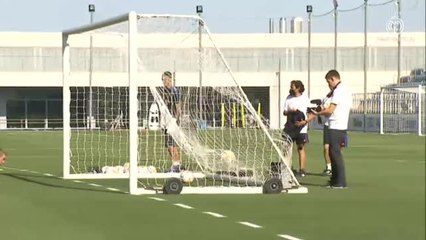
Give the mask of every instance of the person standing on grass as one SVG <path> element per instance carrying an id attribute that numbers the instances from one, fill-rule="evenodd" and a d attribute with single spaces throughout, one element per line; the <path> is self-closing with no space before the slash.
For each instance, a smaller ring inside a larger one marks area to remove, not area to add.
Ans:
<path id="1" fill-rule="evenodd" d="M 2 165 L 6 163 L 7 155 L 1 148 L 0 150 L 0 165 Z"/>
<path id="2" fill-rule="evenodd" d="M 284 132 L 292 138 L 292 141 L 296 143 L 299 157 L 299 168 L 298 175 L 302 177 L 306 175 L 305 169 L 306 165 L 306 161 L 305 144 L 309 142 L 307 131 L 307 126 L 308 122 L 312 120 L 315 116 L 310 114 L 308 117 L 307 110 L 310 102 L 308 97 L 302 93 L 305 91 L 304 86 L 302 82 L 298 80 L 295 80 L 290 83 L 290 88 L 289 95 L 285 101 L 284 106 L 284 110 L 283 114 L 287 117 L 287 121 L 284 128 Z"/>
<path id="3" fill-rule="evenodd" d="M 329 153 L 331 164 L 332 173 L 329 186 L 331 188 L 343 188 L 347 187 L 344 162 L 343 156 L 341 150 L 341 145 L 345 140 L 348 124 L 350 110 L 352 103 L 352 95 L 348 88 L 341 82 L 340 75 L 337 70 L 329 70 L 326 75 L 325 78 L 328 85 L 331 90 L 330 99 L 330 106 L 324 108 L 319 112 L 313 112 L 316 114 L 328 117 L 328 130 L 325 134 L 329 141 Z"/>
<path id="4" fill-rule="evenodd" d="M 179 120 L 181 113 L 181 93 L 179 89 L 173 85 L 172 72 L 167 71 L 162 74 L 163 87 L 162 90 L 162 96 L 165 103 L 172 117 L 176 119 L 176 123 L 179 124 Z M 165 147 L 167 147 L 170 156 L 172 161 L 171 172 L 180 172 L 181 168 L 181 160 L 179 150 L 177 145 L 175 141 L 171 135 L 167 131 L 165 128 Z"/>
<path id="5" fill-rule="evenodd" d="M 324 146 L 323 153 L 326 167 L 324 171 L 323 170 L 323 175 L 330 176 L 332 175 L 330 155 L 329 149 L 329 145 L 330 141 L 328 132 L 329 128 L 328 117 L 324 116 L 324 118 L 322 122 L 324 122 L 323 133 L 323 144 Z M 322 101 L 322 106 L 327 109 L 330 105 L 330 98 L 333 91 L 330 91 L 327 95 Z M 341 143 L 341 147 L 347 147 L 348 143 L 348 137 L 346 133 L 343 143 L 342 141 Z"/>

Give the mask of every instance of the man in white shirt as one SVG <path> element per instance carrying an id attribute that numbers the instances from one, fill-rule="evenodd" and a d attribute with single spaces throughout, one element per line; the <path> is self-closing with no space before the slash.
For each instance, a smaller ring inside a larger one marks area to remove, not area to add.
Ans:
<path id="1" fill-rule="evenodd" d="M 284 110 L 283 114 L 287 117 L 287 121 L 284 130 L 285 133 L 290 136 L 297 145 L 299 157 L 299 170 L 298 174 L 303 178 L 306 174 L 305 169 L 306 161 L 305 144 L 308 143 L 307 124 L 316 116 L 308 116 L 307 109 L 310 103 L 309 98 L 303 94 L 304 90 L 304 86 L 302 82 L 298 80 L 295 80 L 290 83 L 290 94 L 287 98 L 284 105 Z"/>
<path id="2" fill-rule="evenodd" d="M 328 118 L 325 124 L 328 125 L 328 131 L 324 133 L 327 134 L 323 137 L 329 139 L 329 152 L 332 168 L 332 173 L 330 181 L 330 188 L 343 188 L 347 187 L 345 172 L 344 160 L 341 151 L 341 145 L 345 140 L 348 124 L 349 114 L 352 103 L 352 96 L 348 88 L 341 83 L 340 74 L 335 70 L 331 70 L 326 74 L 325 78 L 329 86 L 332 91 L 330 97 L 330 105 L 316 114 L 326 116 Z"/>
<path id="3" fill-rule="evenodd" d="M 330 142 L 329 135 L 329 121 L 328 117 L 324 117 L 322 120 L 324 126 L 323 129 L 323 143 L 324 147 L 323 152 L 325 163 L 326 166 L 324 172 L 323 170 L 323 175 L 330 176 L 332 175 L 331 164 L 330 156 L 329 151 L 329 146 Z M 324 108 L 328 108 L 330 105 L 330 98 L 333 92 L 332 89 L 331 90 L 323 100 L 322 98 L 322 102 L 321 106 Z M 346 134 L 344 140 L 341 144 L 341 148 L 349 146 L 348 145 L 348 137 Z"/>

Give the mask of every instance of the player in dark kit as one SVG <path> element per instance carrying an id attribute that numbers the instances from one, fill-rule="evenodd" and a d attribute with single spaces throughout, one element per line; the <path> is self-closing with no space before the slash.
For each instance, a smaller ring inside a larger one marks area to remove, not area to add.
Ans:
<path id="1" fill-rule="evenodd" d="M 179 124 L 179 120 L 181 113 L 181 93 L 179 89 L 173 85 L 173 77 L 171 72 L 167 71 L 162 74 L 162 79 L 164 88 L 162 90 L 162 96 L 165 103 L 172 117 L 176 119 L 176 123 Z M 172 162 L 171 171 L 174 172 L 179 172 L 181 168 L 181 161 L 178 147 L 175 141 L 172 136 L 168 133 L 166 128 L 165 130 L 165 144 L 171 157 Z"/>

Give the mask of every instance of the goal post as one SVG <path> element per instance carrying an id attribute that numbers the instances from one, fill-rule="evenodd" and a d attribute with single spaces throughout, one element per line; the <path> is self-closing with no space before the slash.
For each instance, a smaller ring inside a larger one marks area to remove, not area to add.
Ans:
<path id="1" fill-rule="evenodd" d="M 63 170 L 64 178 L 97 179 L 129 179 L 129 190 L 130 194 L 171 193 L 268 193 L 288 192 L 306 193 L 307 189 L 300 185 L 290 168 L 293 141 L 277 130 L 269 129 L 263 118 L 250 102 L 213 39 L 204 20 L 197 16 L 175 15 L 152 15 L 131 13 L 115 18 L 63 32 L 64 159 Z M 174 86 L 170 88 L 163 84 L 162 74 L 166 71 L 170 72 Z M 171 153 L 179 157 L 181 164 L 178 171 L 174 171 Z M 245 118 L 253 120 L 252 127 L 246 127 Z M 176 104 L 180 114 L 176 114 Z"/>
<path id="2" fill-rule="evenodd" d="M 393 85 L 390 86 L 382 87 L 380 93 L 380 134 L 393 133 L 413 133 L 423 137 L 426 131 L 425 98 L 425 89 L 426 85 L 423 83 L 411 83 L 407 84 Z"/>

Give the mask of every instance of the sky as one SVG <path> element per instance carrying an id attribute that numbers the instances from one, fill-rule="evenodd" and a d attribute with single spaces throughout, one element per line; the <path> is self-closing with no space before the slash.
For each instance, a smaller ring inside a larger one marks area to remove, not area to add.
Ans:
<path id="1" fill-rule="evenodd" d="M 39 32 L 59 32 L 90 23 L 90 15 L 88 11 L 88 4 L 95 4 L 96 8 L 94 15 L 94 21 L 98 21 L 133 11 L 138 13 L 179 14 L 195 14 L 195 5 L 203 5 L 204 11 L 203 16 L 212 33 L 267 33 L 269 29 L 269 18 L 274 19 L 276 26 L 280 17 L 290 19 L 294 17 L 301 17 L 307 20 L 306 5 L 313 5 L 312 32 L 334 32 L 334 18 L 332 14 L 321 17 L 316 16 L 327 12 L 333 8 L 332 0 L 0 0 L 0 31 Z M 401 0 L 401 15 L 404 26 L 403 32 L 425 32 L 425 0 Z M 368 8 L 368 32 L 385 32 L 390 21 L 397 13 L 396 3 L 391 3 L 383 6 L 372 6 Z M 338 32 L 363 32 L 363 8 L 354 11 L 338 13 Z M 364 0 L 338 0 L 340 10 L 346 10 L 354 8 L 363 4 Z M 389 0 L 368 0 L 368 4 L 380 4 Z M 307 31 L 306 23 L 303 31 Z"/>

